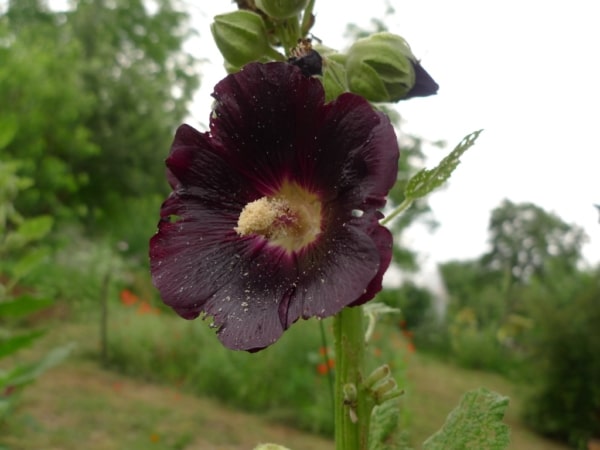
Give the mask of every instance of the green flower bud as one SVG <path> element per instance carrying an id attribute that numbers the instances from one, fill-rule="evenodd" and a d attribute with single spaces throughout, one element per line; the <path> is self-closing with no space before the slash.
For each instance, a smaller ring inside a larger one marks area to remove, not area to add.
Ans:
<path id="1" fill-rule="evenodd" d="M 380 382 L 376 384 L 373 388 L 373 392 L 376 397 L 380 397 L 389 392 L 397 389 L 398 387 L 396 381 L 392 378 L 385 378 Z"/>
<path id="2" fill-rule="evenodd" d="M 379 398 L 379 404 L 381 404 L 385 402 L 401 396 L 404 394 L 404 390 L 396 389 L 395 390 L 391 390 L 386 392 L 380 397 Z"/>
<path id="3" fill-rule="evenodd" d="M 233 12 L 215 16 L 211 29 L 216 44 L 229 66 L 239 68 L 252 61 L 263 60 L 268 56 L 272 56 L 275 51 L 269 44 L 265 25 L 260 15 L 251 11 L 243 10 L 239 10 Z"/>
<path id="4" fill-rule="evenodd" d="M 391 373 L 391 369 L 390 369 L 389 365 L 385 364 L 377 368 L 373 371 L 371 373 L 366 379 L 363 384 L 366 388 L 370 388 L 377 383 L 381 382 L 385 379 L 390 377 Z"/>
<path id="5" fill-rule="evenodd" d="M 348 383 L 344 385 L 343 386 L 342 391 L 343 393 L 344 403 L 350 405 L 350 404 L 354 404 L 357 400 L 358 396 L 357 388 L 355 387 L 357 386 L 352 383 Z"/>
<path id="6" fill-rule="evenodd" d="M 257 7 L 271 17 L 277 19 L 285 19 L 297 16 L 306 6 L 309 0 L 256 0 L 255 2 Z"/>
<path id="7" fill-rule="evenodd" d="M 346 65 L 349 87 L 351 91 L 360 95 L 373 102 L 384 102 L 397 101 L 405 97 L 415 84 L 415 70 L 413 66 L 415 59 L 406 41 L 399 36 L 386 32 L 374 34 L 366 38 L 359 40 L 352 45 L 347 54 Z"/>

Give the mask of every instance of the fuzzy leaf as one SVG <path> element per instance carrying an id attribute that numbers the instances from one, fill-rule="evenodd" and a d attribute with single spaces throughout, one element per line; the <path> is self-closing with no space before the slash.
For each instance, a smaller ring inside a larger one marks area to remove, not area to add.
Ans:
<path id="1" fill-rule="evenodd" d="M 399 425 L 400 423 L 400 408 L 397 399 L 384 402 L 380 405 L 375 406 L 372 415 L 369 430 L 369 450 L 397 450 L 407 448 L 400 442 L 402 438 Z"/>
<path id="2" fill-rule="evenodd" d="M 507 448 L 510 442 L 508 426 L 502 422 L 509 398 L 483 388 L 465 393 L 458 406 L 449 414 L 443 427 L 428 439 L 423 445 L 423 450 L 503 450 Z"/>
<path id="3" fill-rule="evenodd" d="M 478 130 L 468 135 L 458 144 L 456 148 L 441 161 L 438 166 L 433 169 L 422 169 L 409 180 L 405 189 L 405 194 L 406 198 L 414 200 L 424 196 L 440 186 L 447 181 L 460 162 L 460 157 L 473 145 L 483 130 Z"/>

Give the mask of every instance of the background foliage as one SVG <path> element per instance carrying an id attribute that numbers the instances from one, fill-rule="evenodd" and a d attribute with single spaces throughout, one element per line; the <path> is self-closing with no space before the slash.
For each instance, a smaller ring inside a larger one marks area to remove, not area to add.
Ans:
<path id="1" fill-rule="evenodd" d="M 10 110 L 2 110 L 0 121 L 9 122 L 14 128 L 14 137 L 4 150 L 6 155 L 23 161 L 22 174 L 36 179 L 36 185 L 19 198 L 18 205 L 24 214 L 50 213 L 58 218 L 82 219 L 92 231 L 101 223 L 106 226 L 114 216 L 129 215 L 124 210 L 137 199 L 165 192 L 163 160 L 169 147 L 174 128 L 184 119 L 192 92 L 199 85 L 194 58 L 181 51 L 184 40 L 191 34 L 184 14 L 175 10 L 170 0 L 160 0 L 156 11 L 150 12 L 142 0 L 126 1 L 80 0 L 73 10 L 63 13 L 49 11 L 40 0 L 10 2 L 7 14 L 0 19 L 1 52 L 0 81 L 0 103 L 11 106 Z"/>

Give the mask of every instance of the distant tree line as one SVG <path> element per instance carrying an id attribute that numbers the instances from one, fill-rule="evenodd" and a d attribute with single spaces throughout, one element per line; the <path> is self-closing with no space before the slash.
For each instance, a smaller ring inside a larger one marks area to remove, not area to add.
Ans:
<path id="1" fill-rule="evenodd" d="M 490 251 L 473 260 L 445 262 L 439 267 L 449 297 L 447 312 L 441 319 L 431 311 L 432 296 L 409 284 L 394 294 L 386 293 L 386 301 L 401 306 L 409 328 L 414 331 L 417 348 L 432 352 L 466 367 L 501 372 L 530 386 L 524 409 L 525 420 L 538 431 L 549 436 L 567 441 L 577 448 L 587 448 L 588 439 L 600 436 L 600 336 L 597 330 L 600 319 L 600 267 L 587 267 L 582 258 L 582 249 L 587 237 L 582 229 L 531 203 L 514 203 L 505 199 L 491 214 L 489 225 Z"/>

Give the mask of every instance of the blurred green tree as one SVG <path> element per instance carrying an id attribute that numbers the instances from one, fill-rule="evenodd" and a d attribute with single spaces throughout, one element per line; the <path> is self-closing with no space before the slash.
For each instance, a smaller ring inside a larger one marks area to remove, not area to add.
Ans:
<path id="1" fill-rule="evenodd" d="M 40 0 L 10 2 L 7 13 L 0 23 L 2 42 L 0 46 L 0 104 L 11 106 L 4 114 L 10 114 L 18 123 L 16 136 L 4 151 L 10 156 L 24 161 L 23 175 L 36 179 L 36 187 L 24 193 L 19 206 L 25 214 L 50 213 L 58 217 L 85 218 L 89 224 L 123 210 L 124 201 L 163 192 L 165 188 L 163 160 L 172 138 L 174 128 L 184 117 L 194 89 L 198 86 L 197 69 L 194 58 L 182 51 L 183 42 L 192 33 L 186 25 L 186 15 L 175 10 L 171 0 L 155 1 L 156 10 L 150 11 L 143 0 L 80 0 L 71 11 L 55 12 L 46 9 Z"/>
<path id="2" fill-rule="evenodd" d="M 527 366 L 522 375 L 531 388 L 524 405 L 524 416 L 527 423 L 541 433 L 568 441 L 574 448 L 587 449 L 589 438 L 600 438 L 600 340 L 600 335 L 596 328 L 600 320 L 600 269 L 569 273 L 552 271 L 552 282 L 533 282 L 524 299 L 528 314 L 533 320 L 533 326 L 524 337 L 523 342 L 527 351 Z"/>
<path id="3" fill-rule="evenodd" d="M 452 261 L 440 265 L 440 270 L 451 299 L 451 307 L 455 312 L 466 307 L 473 308 L 478 319 L 486 323 L 502 321 L 504 316 L 520 311 L 521 286 L 527 285 L 532 279 L 552 285 L 554 275 L 549 277 L 549 273 L 575 274 L 582 257 L 582 246 L 587 238 L 582 228 L 565 222 L 559 217 L 532 203 L 515 203 L 505 200 L 492 211 L 488 227 L 491 249 L 478 259 L 470 261 Z M 484 295 L 488 290 L 490 295 Z"/>
<path id="4" fill-rule="evenodd" d="M 491 250 L 482 257 L 481 261 L 488 269 L 503 272 L 508 283 L 526 283 L 532 276 L 543 280 L 551 267 L 565 272 L 575 272 L 581 259 L 582 247 L 587 238 L 582 228 L 567 223 L 557 216 L 532 203 L 515 204 L 508 200 L 504 200 L 501 205 L 493 210 L 489 224 Z"/>
<path id="5" fill-rule="evenodd" d="M 0 104 L 5 105 L 0 111 L 0 122 L 12 124 L 13 133 L 10 140 L 2 151 L 4 157 L 21 160 L 21 174 L 36 180 L 36 186 L 22 192 L 17 201 L 19 209 L 26 215 L 45 213 L 59 214 L 67 206 L 74 208 L 78 207 L 77 189 L 88 180 L 86 174 L 78 169 L 85 160 L 100 151 L 91 140 L 89 131 L 80 118 L 90 114 L 93 103 L 93 94 L 82 89 L 79 73 L 82 67 L 81 49 L 76 41 L 68 40 L 59 43 L 56 29 L 57 17 L 44 10 L 36 9 L 38 2 L 30 0 L 25 2 L 12 2 L 8 14 L 0 19 L 0 61 Z"/>
<path id="6" fill-rule="evenodd" d="M 515 203 L 505 200 L 492 211 L 489 223 L 490 251 L 479 258 L 467 261 L 451 261 L 440 265 L 440 271 L 449 296 L 448 311 L 448 321 L 454 341 L 453 350 L 455 359 L 470 367 L 482 367 L 493 370 L 505 371 L 522 359 L 526 351 L 526 345 L 521 339 L 535 322 L 536 318 L 528 304 L 533 285 L 543 284 L 546 290 L 554 293 L 548 297 L 548 302 L 569 298 L 569 294 L 564 292 L 564 278 L 578 276 L 582 255 L 582 247 L 587 237 L 580 227 L 566 223 L 559 217 L 531 203 Z M 485 352 L 487 363 L 481 363 Z"/>

